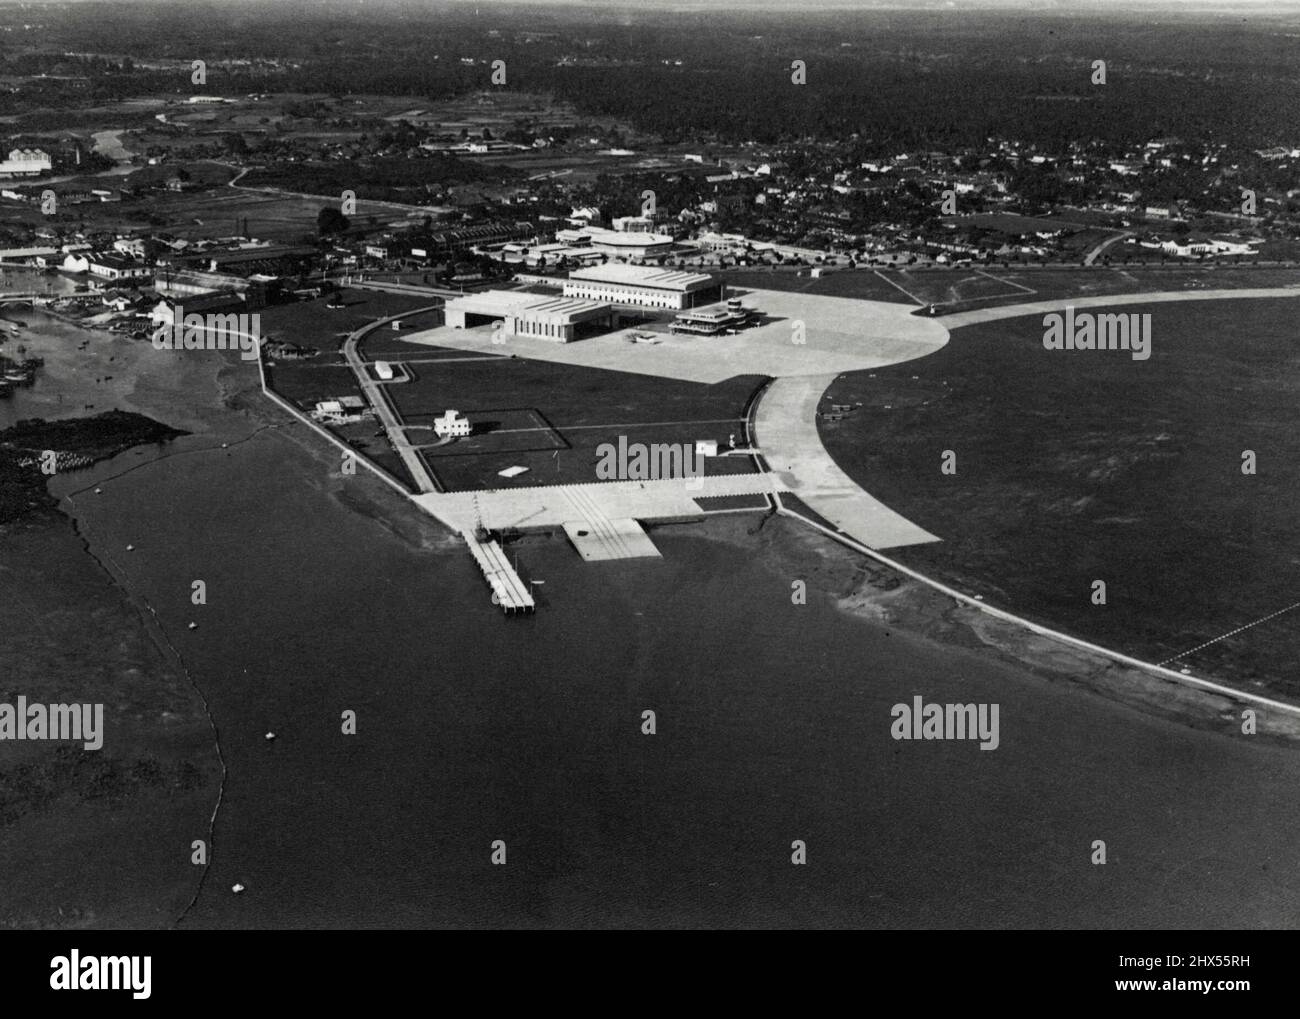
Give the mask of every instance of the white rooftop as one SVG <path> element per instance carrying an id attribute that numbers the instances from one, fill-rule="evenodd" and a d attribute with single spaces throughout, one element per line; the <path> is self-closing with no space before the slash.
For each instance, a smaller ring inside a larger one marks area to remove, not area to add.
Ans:
<path id="1" fill-rule="evenodd" d="M 446 304 L 445 310 L 486 316 L 501 317 L 512 315 L 563 322 L 579 320 L 584 316 L 603 313 L 609 310 L 609 304 L 589 300 L 516 291 L 490 290 L 453 299 Z"/>
<path id="2" fill-rule="evenodd" d="M 618 247 L 640 247 L 670 245 L 674 238 L 668 234 L 649 232 L 619 231 L 598 227 L 587 227 L 580 232 L 589 238 L 593 244 Z"/>
<path id="3" fill-rule="evenodd" d="M 570 280 L 596 282 L 617 283 L 678 291 L 686 291 L 710 285 L 716 281 L 708 274 L 681 271 L 650 266 L 637 266 L 619 263 L 609 263 L 603 265 L 586 267 L 573 270 L 569 275 Z"/>

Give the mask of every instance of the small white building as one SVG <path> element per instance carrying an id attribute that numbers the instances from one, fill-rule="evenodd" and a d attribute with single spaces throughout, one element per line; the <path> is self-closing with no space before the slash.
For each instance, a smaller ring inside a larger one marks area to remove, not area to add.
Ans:
<path id="1" fill-rule="evenodd" d="M 468 420 L 459 416 L 458 410 L 448 409 L 444 415 L 435 418 L 434 425 L 435 434 L 439 437 L 468 437 L 471 433 L 471 426 Z"/>
<path id="2" fill-rule="evenodd" d="M 623 233 L 632 232 L 649 233 L 653 232 L 654 222 L 651 218 L 643 216 L 625 216 L 612 219 L 612 224 L 614 231 Z"/>
<path id="3" fill-rule="evenodd" d="M 394 377 L 394 372 L 391 364 L 385 361 L 376 361 L 374 366 L 376 377 L 381 380 L 386 381 L 391 381 Z"/>
<path id="4" fill-rule="evenodd" d="M 361 396 L 350 395 L 317 402 L 310 413 L 312 418 L 323 423 L 336 425 L 351 424 L 361 421 L 366 415 L 367 408 L 365 400 Z"/>
<path id="5" fill-rule="evenodd" d="M 52 163 L 48 154 L 41 149 L 21 149 L 17 148 L 10 151 L 7 159 L 0 163 L 0 175 L 20 177 L 26 177 L 37 176 L 41 173 L 52 169 Z"/>
<path id="6" fill-rule="evenodd" d="M 95 253 L 87 256 L 89 273 L 102 279 L 140 281 L 152 278 L 153 272 L 151 268 L 124 256 L 107 253 Z"/>

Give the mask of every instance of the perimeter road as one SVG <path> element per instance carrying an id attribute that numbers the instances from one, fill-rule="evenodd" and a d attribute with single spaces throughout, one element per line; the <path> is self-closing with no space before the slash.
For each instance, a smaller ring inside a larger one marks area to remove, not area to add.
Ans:
<path id="1" fill-rule="evenodd" d="M 359 340 L 374 330 L 404 317 L 438 309 L 442 305 L 433 305 L 380 319 L 350 334 L 343 344 L 342 352 L 351 367 L 368 402 L 381 422 L 395 451 L 403 461 L 421 493 L 437 492 L 441 490 L 419 454 L 406 437 L 401 421 L 388 401 L 383 386 L 371 378 L 357 350 Z"/>

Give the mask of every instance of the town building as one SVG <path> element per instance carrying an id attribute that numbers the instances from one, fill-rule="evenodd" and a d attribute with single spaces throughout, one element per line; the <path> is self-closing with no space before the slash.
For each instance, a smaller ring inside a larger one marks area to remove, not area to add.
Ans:
<path id="1" fill-rule="evenodd" d="M 653 232 L 654 223 L 651 218 L 643 216 L 627 216 L 625 217 L 617 217 L 612 220 L 612 227 L 615 232 L 637 232 L 646 233 Z"/>
<path id="2" fill-rule="evenodd" d="M 429 260 L 456 254 L 476 247 L 532 239 L 536 233 L 536 228 L 528 222 L 490 222 L 436 231 L 429 234 L 427 240 L 418 242 L 410 250 L 411 259 Z"/>
<path id="3" fill-rule="evenodd" d="M 153 271 L 149 266 L 139 263 L 132 259 L 119 254 L 95 253 L 87 256 L 88 271 L 92 276 L 111 281 L 145 281 L 152 277 Z"/>
<path id="4" fill-rule="evenodd" d="M 213 249 L 199 253 L 171 254 L 159 258 L 159 264 L 168 264 L 177 269 L 192 269 L 243 277 L 258 275 L 296 275 L 311 269 L 320 254 L 313 246 L 257 245 L 245 247 Z"/>
<path id="5" fill-rule="evenodd" d="M 255 309 L 263 307 L 279 299 L 282 288 L 282 280 L 276 276 L 257 274 L 246 277 L 224 273 L 217 273 L 194 270 L 180 270 L 164 267 L 155 272 L 153 288 L 161 294 L 182 297 L 189 295 L 204 295 L 219 291 L 236 291 L 243 294 L 250 308 Z"/>
<path id="6" fill-rule="evenodd" d="M 6 160 L 0 162 L 0 176 L 17 177 L 33 177 L 52 169 L 52 162 L 48 154 L 41 149 L 25 149 L 17 148 L 10 151 Z"/>
<path id="7" fill-rule="evenodd" d="M 357 423 L 367 416 L 368 408 L 364 399 L 354 394 L 317 402 L 309 414 L 313 419 L 325 424 L 340 425 Z"/>
<path id="8" fill-rule="evenodd" d="M 123 237 L 113 240 L 113 250 L 120 254 L 142 261 L 151 257 L 157 248 L 157 244 L 148 238 L 142 237 Z"/>
<path id="9" fill-rule="evenodd" d="M 561 243 L 589 249 L 615 258 L 632 259 L 641 259 L 661 257 L 670 253 L 674 243 L 673 237 L 667 234 L 638 231 L 623 231 L 606 229 L 598 227 L 584 227 L 579 229 L 561 230 L 556 233 L 556 240 Z"/>
<path id="10" fill-rule="evenodd" d="M 245 302 L 240 294 L 231 292 L 197 295 L 181 299 L 170 297 L 162 298 L 150 311 L 150 322 L 155 326 L 173 327 L 176 323 L 177 317 L 192 314 L 209 315 L 243 311 L 247 308 Z"/>

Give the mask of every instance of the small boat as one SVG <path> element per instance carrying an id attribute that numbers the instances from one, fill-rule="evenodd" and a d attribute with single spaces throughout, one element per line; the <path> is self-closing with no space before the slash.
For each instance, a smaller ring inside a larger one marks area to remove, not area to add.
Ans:
<path id="1" fill-rule="evenodd" d="M 198 627 L 198 623 L 191 621 L 188 625 L 188 630 L 196 630 Z"/>

